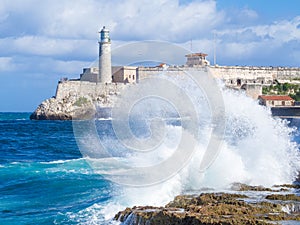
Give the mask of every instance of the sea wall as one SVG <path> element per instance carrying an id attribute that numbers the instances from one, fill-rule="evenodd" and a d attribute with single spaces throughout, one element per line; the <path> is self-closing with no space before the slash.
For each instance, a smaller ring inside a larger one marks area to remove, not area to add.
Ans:
<path id="1" fill-rule="evenodd" d="M 272 107 L 271 110 L 273 116 L 288 118 L 291 118 L 300 117 L 300 106 L 293 106 L 289 107 Z"/>

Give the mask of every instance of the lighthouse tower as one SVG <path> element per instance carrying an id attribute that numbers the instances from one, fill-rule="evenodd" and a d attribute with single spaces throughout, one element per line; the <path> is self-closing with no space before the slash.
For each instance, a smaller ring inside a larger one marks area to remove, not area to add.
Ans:
<path id="1" fill-rule="evenodd" d="M 99 51 L 99 81 L 102 83 L 110 83 L 112 82 L 112 78 L 111 59 L 111 43 L 109 35 L 109 31 L 104 25 L 102 29 L 100 32 Z"/>

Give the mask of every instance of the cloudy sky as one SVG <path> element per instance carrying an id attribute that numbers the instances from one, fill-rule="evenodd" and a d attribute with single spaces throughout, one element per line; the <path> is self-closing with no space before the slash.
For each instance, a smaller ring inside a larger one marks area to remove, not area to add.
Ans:
<path id="1" fill-rule="evenodd" d="M 98 49 L 98 31 L 104 25 L 110 29 L 113 48 L 136 41 L 155 40 L 174 43 L 195 52 L 205 52 L 209 54 L 208 58 L 212 63 L 214 42 L 216 43 L 217 63 L 221 65 L 300 66 L 300 0 L 294 0 L 170 0 L 128 0 L 124 1 L 116 0 L 42 0 L 0 0 L 0 76 L 1 80 L 0 99 L 0 111 L 33 111 L 41 101 L 54 95 L 57 82 L 61 77 L 77 78 L 83 67 L 87 67 L 97 59 Z"/>

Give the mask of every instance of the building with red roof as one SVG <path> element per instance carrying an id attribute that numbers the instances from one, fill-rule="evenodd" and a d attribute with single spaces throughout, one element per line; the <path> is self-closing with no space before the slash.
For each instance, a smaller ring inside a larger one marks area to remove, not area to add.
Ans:
<path id="1" fill-rule="evenodd" d="M 258 98 L 260 104 L 263 105 L 270 107 L 285 106 L 294 106 L 295 102 L 296 101 L 289 96 L 287 95 L 260 95 Z"/>

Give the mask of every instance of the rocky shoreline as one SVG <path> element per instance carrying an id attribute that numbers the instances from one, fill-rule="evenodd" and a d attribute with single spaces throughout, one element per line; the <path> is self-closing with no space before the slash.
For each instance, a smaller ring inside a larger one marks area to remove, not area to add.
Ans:
<path id="1" fill-rule="evenodd" d="M 54 97 L 46 100 L 41 103 L 37 108 L 30 116 L 30 120 L 67 120 L 86 119 L 90 119 L 96 117 L 106 118 L 108 113 L 104 111 L 111 106 L 112 102 L 109 98 L 102 98 L 98 97 L 97 99 L 92 98 L 88 96 L 82 97 L 84 96 L 79 96 L 68 95 L 62 99 L 58 99 Z"/>
<path id="2" fill-rule="evenodd" d="M 136 206 L 132 208 L 128 208 L 116 214 L 114 219 L 128 225 L 239 225 L 244 224 L 253 225 L 277 224 L 281 221 L 300 221 L 300 198 L 299 193 L 300 189 L 300 185 L 287 185 L 275 186 L 271 188 L 243 185 L 245 184 L 234 184 L 232 188 L 234 192 L 230 193 L 203 193 L 199 195 L 180 195 L 163 207 L 141 206 Z M 254 192 L 264 195 L 264 197 L 256 200 L 253 196 L 248 194 Z"/>
<path id="3" fill-rule="evenodd" d="M 79 117 L 85 118 L 86 117 L 90 117 L 94 115 L 96 111 L 94 104 L 86 98 L 73 98 L 69 97 L 71 98 L 63 99 L 60 101 L 55 98 L 51 98 L 44 101 L 39 105 L 35 111 L 31 114 L 30 119 L 33 120 L 70 120 L 75 119 Z"/>

